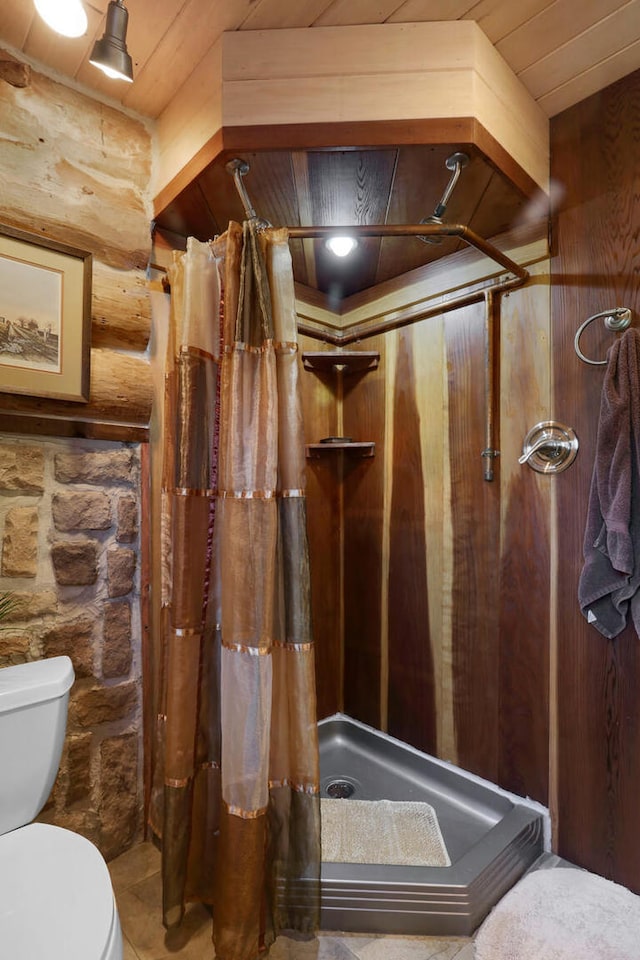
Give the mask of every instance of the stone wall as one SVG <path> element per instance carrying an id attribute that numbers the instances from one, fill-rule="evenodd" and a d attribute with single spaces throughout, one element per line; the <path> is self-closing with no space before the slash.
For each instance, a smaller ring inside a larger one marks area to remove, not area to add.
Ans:
<path id="1" fill-rule="evenodd" d="M 140 498 L 140 450 L 138 445 L 80 440 L 44 440 L 0 435 L 0 592 L 11 592 L 17 604 L 0 628 L 0 666 L 66 654 L 73 662 L 76 678 L 71 692 L 66 741 L 58 778 L 41 818 L 81 833 L 97 844 L 107 859 L 119 854 L 139 836 L 142 828 L 142 744 L 139 502 Z"/>
<path id="2" fill-rule="evenodd" d="M 64 653 L 71 657 L 77 677 L 71 693 L 66 743 L 60 773 L 42 818 L 82 833 L 95 842 L 109 859 L 128 847 L 141 833 L 143 819 L 140 586 L 140 441 L 147 438 L 152 395 L 148 342 L 152 323 L 145 271 L 150 254 L 152 133 L 150 125 L 35 69 L 26 72 L 27 86 L 14 86 L 0 79 L 0 168 L 3 173 L 0 224 L 85 250 L 92 255 L 90 400 L 87 404 L 42 397 L 36 371 L 31 395 L 18 395 L 0 386 L 0 592 L 13 592 L 20 600 L 10 619 L 0 623 L 0 666 Z"/>

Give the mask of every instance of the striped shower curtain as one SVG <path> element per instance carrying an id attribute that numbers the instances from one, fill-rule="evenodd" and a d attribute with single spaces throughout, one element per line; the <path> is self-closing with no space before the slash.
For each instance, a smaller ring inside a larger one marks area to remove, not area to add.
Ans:
<path id="1" fill-rule="evenodd" d="M 287 928 L 311 935 L 318 925 L 320 848 L 314 655 L 310 624 L 310 592 L 304 488 L 304 451 L 298 378 L 296 320 L 291 265 L 286 230 L 257 231 L 251 223 L 231 223 L 225 235 L 207 245 L 190 238 L 186 253 L 176 256 L 171 272 L 171 319 L 165 381 L 162 535 L 162 634 L 154 645 L 158 696 L 150 825 L 162 845 L 164 920 L 168 928 L 181 922 L 186 901 L 199 900 L 212 906 L 214 943 L 218 960 L 255 960 Z"/>

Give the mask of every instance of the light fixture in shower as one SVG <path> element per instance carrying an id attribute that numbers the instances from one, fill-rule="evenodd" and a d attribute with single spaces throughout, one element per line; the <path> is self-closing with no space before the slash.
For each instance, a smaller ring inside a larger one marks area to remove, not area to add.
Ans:
<path id="1" fill-rule="evenodd" d="M 327 239 L 325 245 L 336 257 L 343 258 L 351 254 L 357 246 L 357 240 L 351 236 L 332 236 Z"/>
<path id="2" fill-rule="evenodd" d="M 107 12 L 106 25 L 103 37 L 96 41 L 89 62 L 104 72 L 110 78 L 123 80 L 133 82 L 133 72 L 132 61 L 126 46 L 126 36 L 128 21 L 128 13 L 123 0 L 110 0 Z"/>
<path id="3" fill-rule="evenodd" d="M 88 23 L 86 12 L 80 0 L 35 0 L 35 8 L 37 12 L 47 25 L 56 32 L 66 37 L 76 38 L 86 34 Z"/>

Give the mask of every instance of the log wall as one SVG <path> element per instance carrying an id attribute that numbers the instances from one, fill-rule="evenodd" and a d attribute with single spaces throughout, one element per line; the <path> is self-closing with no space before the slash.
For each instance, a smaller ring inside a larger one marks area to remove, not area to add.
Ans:
<path id="1" fill-rule="evenodd" d="M 144 123 L 31 70 L 28 85 L 18 88 L 0 79 L 0 167 L 4 184 L 0 201 L 0 223 L 90 252 L 93 260 L 91 344 L 91 391 L 88 403 L 43 400 L 2 393 L 2 375 L 0 366 L 0 420 L 3 429 L 131 440 L 146 439 L 151 405 L 151 379 L 146 351 L 151 329 L 150 305 L 145 286 L 145 273 L 150 251 L 150 214 L 151 136 Z"/>
<path id="2" fill-rule="evenodd" d="M 145 273 L 149 252 L 151 138 L 144 124 L 33 71 L 26 71 L 27 86 L 15 87 L 0 79 L 0 223 L 92 253 L 90 400 L 69 403 L 40 396 L 34 373 L 34 396 L 4 392 L 0 365 L 0 593 L 14 594 L 19 603 L 0 633 L 0 666 L 60 655 L 70 655 L 75 671 L 65 748 L 57 781 L 40 817 L 76 831 L 93 840 L 108 858 L 118 855 L 142 835 L 142 637 L 146 629 L 145 598 L 148 591 L 145 492 L 146 444 L 135 442 L 147 438 L 152 396 L 148 351 L 151 320 Z"/>

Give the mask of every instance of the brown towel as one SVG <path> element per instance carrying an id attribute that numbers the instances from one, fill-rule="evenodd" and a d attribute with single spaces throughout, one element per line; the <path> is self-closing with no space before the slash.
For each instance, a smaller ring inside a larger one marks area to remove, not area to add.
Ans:
<path id="1" fill-rule="evenodd" d="M 584 566 L 579 580 L 578 594 L 581 610 L 589 622 L 608 638 L 614 638 L 625 628 L 630 607 L 636 631 L 640 632 L 640 477 L 639 461 L 640 441 L 640 334 L 631 327 L 611 347 L 607 356 L 608 362 L 603 385 L 594 464 L 584 541 Z"/>

